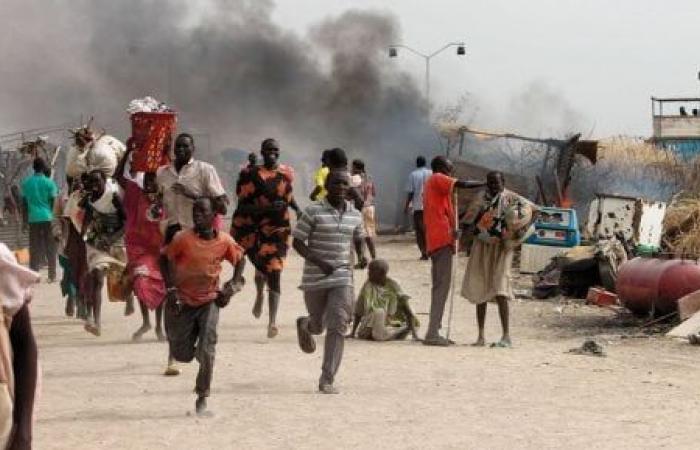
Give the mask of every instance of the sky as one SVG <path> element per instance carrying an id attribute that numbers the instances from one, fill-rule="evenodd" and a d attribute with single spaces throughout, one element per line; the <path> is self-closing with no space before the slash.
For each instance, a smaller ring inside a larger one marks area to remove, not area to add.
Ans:
<path id="1" fill-rule="evenodd" d="M 123 109 L 129 98 L 149 93 L 162 97 L 163 71 L 172 63 L 165 63 L 162 48 L 181 36 L 173 31 L 189 20 L 193 29 L 206 15 L 233 17 L 225 26 L 231 29 L 229 37 L 217 29 L 199 29 L 190 37 L 193 47 L 178 56 L 189 60 L 177 62 L 182 70 L 207 56 L 196 52 L 197 46 L 218 45 L 224 56 L 234 53 L 235 68 L 222 58 L 206 61 L 208 71 L 197 70 L 192 73 L 207 77 L 210 86 L 224 81 L 236 94 L 265 98 L 266 92 L 226 78 L 228 71 L 250 64 L 269 65 L 257 50 L 237 55 L 249 34 L 264 42 L 268 32 L 271 40 L 287 38 L 293 48 L 309 46 L 308 64 L 314 64 L 324 53 L 317 50 L 324 45 L 313 32 L 325 23 L 333 23 L 351 10 L 361 15 L 373 11 L 388 15 L 398 30 L 398 43 L 428 54 L 450 42 L 465 41 L 467 54 L 459 57 L 452 47 L 431 59 L 431 100 L 436 112 L 465 98 L 461 122 L 477 128 L 555 138 L 571 132 L 582 132 L 587 139 L 620 135 L 647 137 L 651 134 L 651 96 L 700 96 L 699 0 L 612 0 L 205 0 L 136 0 L 113 2 L 101 0 L 0 0 L 0 124 L 0 132 L 77 120 L 78 114 L 96 114 L 105 127 L 124 122 Z M 424 59 L 400 49 L 398 58 L 376 58 L 377 48 L 366 48 L 367 57 L 379 72 L 396 75 L 407 73 L 422 93 L 424 84 Z M 161 64 L 159 75 L 146 79 L 155 70 L 121 64 L 139 46 L 152 49 L 151 66 Z M 120 91 L 102 89 L 105 72 L 118 74 L 108 81 L 120 81 Z M 115 58 L 103 60 L 106 53 L 94 50 L 103 46 L 118 53 Z M 93 101 L 95 96 L 107 97 L 119 106 L 108 108 L 105 101 Z M 151 14 L 151 8 L 167 8 L 167 14 Z M 86 101 L 76 106 L 76 96 L 86 96 Z M 305 66 L 291 69 L 303 74 Z M 268 13 L 277 27 L 270 27 Z M 247 23 L 236 29 L 239 19 Z M 240 30 L 250 25 L 255 31 Z M 31 20 L 35 28 L 25 26 Z"/>
<path id="2" fill-rule="evenodd" d="M 565 128 L 580 127 L 587 136 L 599 138 L 614 135 L 650 136 L 651 130 L 650 96 L 700 96 L 698 73 L 700 69 L 700 0 L 678 0 L 671 2 L 644 0 L 534 0 L 530 1 L 480 0 L 353 0 L 278 0 L 272 17 L 282 25 L 303 33 L 315 23 L 330 15 L 336 15 L 350 8 L 373 9 L 389 12 L 399 21 L 403 44 L 427 54 L 452 41 L 465 41 L 468 54 L 462 58 L 449 49 L 431 60 L 431 85 L 433 104 L 439 108 L 466 94 L 475 113 L 469 117 L 471 126 L 543 135 L 563 132 Z M 424 62 L 419 57 L 400 51 L 398 58 L 387 59 L 386 64 L 401 65 L 423 86 Z"/>

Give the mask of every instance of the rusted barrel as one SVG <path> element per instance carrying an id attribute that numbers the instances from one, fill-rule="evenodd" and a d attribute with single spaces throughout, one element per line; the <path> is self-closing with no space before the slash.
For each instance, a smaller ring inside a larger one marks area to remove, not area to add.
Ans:
<path id="1" fill-rule="evenodd" d="M 677 301 L 684 296 L 700 289 L 700 266 L 696 260 L 665 260 L 653 258 L 635 258 L 622 265 L 619 269 L 616 284 L 616 291 L 622 304 L 637 315 L 646 315 L 653 312 L 657 317 L 677 310 Z"/>

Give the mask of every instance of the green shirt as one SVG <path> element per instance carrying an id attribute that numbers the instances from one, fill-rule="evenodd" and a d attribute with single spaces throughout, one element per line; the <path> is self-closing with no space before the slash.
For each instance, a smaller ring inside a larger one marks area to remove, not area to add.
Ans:
<path id="1" fill-rule="evenodd" d="M 28 223 L 49 222 L 53 220 L 53 203 L 54 199 L 58 194 L 58 189 L 54 181 L 43 174 L 39 174 L 35 174 L 27 178 L 22 182 L 21 189 L 21 193 L 26 201 L 28 212 Z"/>
<path id="2" fill-rule="evenodd" d="M 386 311 L 387 325 L 394 326 L 405 326 L 409 319 L 407 314 L 413 316 L 413 324 L 416 328 L 420 326 L 420 322 L 410 310 L 408 301 L 410 297 L 404 293 L 396 281 L 388 277 L 384 286 L 377 285 L 368 280 L 365 283 L 362 287 L 355 306 L 355 314 L 361 316 L 360 323 L 360 329 L 368 327 L 369 313 L 373 312 L 377 309 L 382 309 Z"/>
<path id="3" fill-rule="evenodd" d="M 384 286 L 375 284 L 367 280 L 361 289 L 354 313 L 362 317 L 360 324 L 361 329 L 368 326 L 367 322 L 369 318 L 368 314 L 373 312 L 378 309 L 382 309 L 386 312 L 387 322 L 390 324 L 394 321 L 398 306 L 399 301 L 406 301 L 409 297 L 403 293 L 398 284 L 392 279 L 388 277 Z"/>

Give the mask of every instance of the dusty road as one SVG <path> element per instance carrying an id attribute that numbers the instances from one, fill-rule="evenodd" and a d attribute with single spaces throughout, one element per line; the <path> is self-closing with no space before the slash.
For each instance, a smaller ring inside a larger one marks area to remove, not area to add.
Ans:
<path id="1" fill-rule="evenodd" d="M 700 349 L 662 338 L 619 338 L 637 334 L 637 329 L 620 327 L 612 312 L 584 306 L 560 308 L 553 302 L 517 301 L 512 303 L 514 349 L 473 348 L 467 345 L 475 338 L 474 310 L 457 296 L 453 336 L 460 345 L 450 348 L 431 348 L 409 341 L 393 343 L 348 342 L 337 384 L 342 394 L 326 397 L 315 393 L 322 352 L 307 356 L 298 349 L 293 321 L 303 310 L 302 296 L 296 287 L 301 275 L 301 260 L 294 254 L 284 275 L 280 336 L 271 341 L 265 338 L 265 320 L 256 321 L 250 313 L 254 288 L 249 285 L 221 315 L 216 367 L 210 406 L 215 417 L 201 419 L 191 416 L 196 364 L 184 365 L 182 374 L 175 378 L 163 378 L 167 347 L 150 334 L 140 343 L 130 343 L 131 333 L 140 325 L 138 314 L 124 319 L 122 305 L 107 304 L 102 337 L 96 338 L 85 333 L 77 320 L 64 318 L 57 285 L 39 285 L 32 310 L 35 329 L 39 339 L 43 381 L 35 429 L 35 449 L 74 449 L 373 448 L 700 448 L 700 387 Z M 391 263 L 391 273 L 413 297 L 414 310 L 428 313 L 430 263 L 418 262 L 416 250 L 408 242 L 383 242 L 378 251 Z M 567 349 L 580 345 L 586 336 L 600 336 L 609 356 L 602 358 L 566 354 Z M 489 341 L 499 338 L 497 313 L 491 309 L 486 321 Z M 364 280 L 364 274 L 357 274 L 356 287 Z"/>

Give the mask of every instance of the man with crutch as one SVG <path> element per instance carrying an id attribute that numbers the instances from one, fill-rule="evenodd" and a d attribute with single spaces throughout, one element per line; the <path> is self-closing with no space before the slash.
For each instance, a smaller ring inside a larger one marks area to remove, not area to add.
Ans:
<path id="1" fill-rule="evenodd" d="M 450 289 L 453 273 L 454 258 L 456 254 L 457 229 L 455 225 L 455 206 L 452 200 L 454 189 L 471 189 L 485 186 L 485 182 L 477 181 L 459 180 L 451 176 L 453 165 L 445 156 L 437 156 L 430 162 L 433 173 L 426 181 L 423 192 L 424 210 L 424 217 L 426 233 L 426 249 L 431 259 L 431 272 L 432 282 L 430 315 L 428 328 L 423 343 L 432 346 L 448 346 L 453 342 L 439 334 L 445 306 Z"/>

